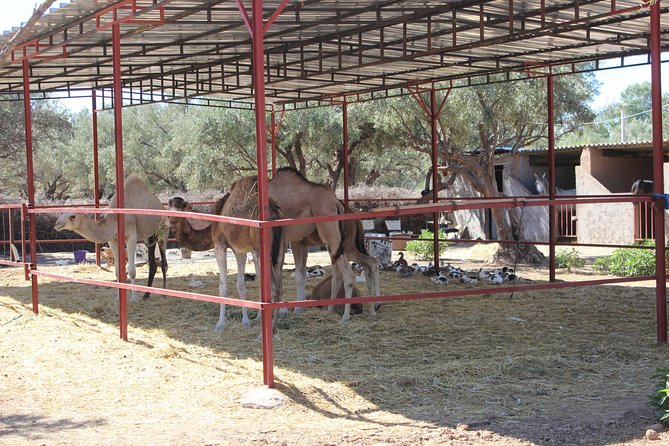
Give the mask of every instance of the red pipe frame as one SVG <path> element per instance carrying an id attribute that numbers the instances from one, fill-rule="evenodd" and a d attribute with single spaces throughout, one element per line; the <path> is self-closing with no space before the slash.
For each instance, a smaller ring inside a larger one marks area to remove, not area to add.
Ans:
<path id="1" fill-rule="evenodd" d="M 30 246 L 30 265 L 25 267 L 31 270 L 36 270 L 36 218 L 33 217 L 26 213 L 27 209 L 34 208 L 35 204 L 34 170 L 33 161 L 32 124 L 32 118 L 30 98 L 30 70 L 28 58 L 24 58 L 22 63 L 25 131 L 26 141 L 26 153 L 28 189 L 28 206 L 23 208 L 26 218 L 28 218 Z M 36 276 L 31 276 L 32 292 L 32 307 L 35 314 L 39 314 L 38 291 L 38 285 Z M 24 232 L 22 230 L 22 238 Z M 26 259 L 24 254 L 24 260 Z"/>
<path id="2" fill-rule="evenodd" d="M 660 26 L 660 1 L 656 0 L 650 7 L 650 22 L 651 74 L 652 112 L 653 168 L 654 192 L 659 195 L 664 193 L 663 137 L 662 124 L 661 61 Z M 654 202 L 654 224 L 656 255 L 656 296 L 657 338 L 658 342 L 667 343 L 667 317 L 666 284 L 665 237 L 665 217 L 664 206 L 659 203 Z"/>
<path id="3" fill-rule="evenodd" d="M 549 66 L 549 71 L 546 77 L 547 83 L 547 113 L 548 135 L 549 178 L 549 199 L 554 200 L 556 196 L 555 152 L 555 141 L 554 128 L 555 124 L 554 107 L 554 81 L 551 68 Z M 557 240 L 556 233 L 556 206 L 552 203 L 549 207 L 549 260 L 550 282 L 556 282 L 556 277 L 555 273 L 556 265 L 556 255 L 555 244 Z"/>
<path id="4" fill-rule="evenodd" d="M 22 222 L 28 221 L 31 263 L 24 263 L 26 278 L 31 277 L 33 310 L 38 315 L 38 276 L 49 277 L 80 283 L 110 286 L 119 290 L 120 332 L 123 339 L 127 340 L 127 290 L 156 291 L 179 297 L 257 308 L 262 312 L 263 379 L 266 386 L 274 386 L 272 331 L 272 309 L 319 305 L 330 303 L 406 300 L 546 289 L 648 280 L 655 277 L 656 285 L 657 341 L 667 343 L 667 334 L 664 211 L 660 205 L 654 205 L 654 227 L 655 231 L 657 271 L 655 276 L 596 280 L 566 283 L 555 283 L 555 206 L 559 203 L 597 203 L 639 201 L 648 201 L 648 198 L 636 197 L 555 199 L 554 109 L 553 74 L 550 69 L 545 75 L 547 79 L 549 166 L 549 200 L 512 198 L 486 202 L 485 198 L 458 205 L 452 200 L 450 204 L 438 204 L 437 191 L 437 161 L 436 122 L 450 91 L 450 86 L 441 104 L 437 108 L 434 83 L 429 90 L 431 102 L 429 109 L 419 96 L 419 87 L 415 87 L 416 93 L 411 92 L 431 120 L 432 134 L 433 205 L 382 209 L 371 212 L 334 217 L 315 217 L 310 219 L 269 221 L 268 169 L 267 162 L 264 71 L 264 48 L 263 35 L 287 3 L 283 1 L 268 23 L 263 23 L 262 0 L 252 0 L 252 17 L 250 21 L 242 2 L 238 0 L 237 4 L 253 38 L 253 69 L 256 121 L 256 135 L 259 190 L 259 221 L 230 218 L 191 213 L 195 217 L 208 220 L 225 221 L 260 228 L 261 288 L 261 303 L 224 297 L 219 297 L 126 284 L 125 268 L 119 268 L 117 283 L 75 278 L 38 271 L 36 264 L 36 228 L 34 214 L 51 211 L 35 208 L 34 176 L 32 154 L 32 133 L 30 99 L 30 80 L 29 58 L 42 56 L 26 54 L 22 57 L 28 191 L 28 204 L 21 206 Z M 328 301 L 309 301 L 272 303 L 268 245 L 270 227 L 314 221 L 357 219 L 367 216 L 393 216 L 433 212 L 435 228 L 435 265 L 438 261 L 438 225 L 437 212 L 441 210 L 470 209 L 486 207 L 512 207 L 526 206 L 548 205 L 551 209 L 549 232 L 549 255 L 550 283 L 546 284 L 475 290 L 462 290 L 412 295 L 388 295 L 370 298 L 336 299 Z M 171 214 L 166 211 L 125 210 L 123 185 L 122 98 L 120 39 L 120 24 L 129 18 L 118 19 L 114 10 L 115 20 L 110 24 L 104 24 L 112 27 L 114 113 L 116 146 L 116 192 L 118 209 L 104 209 L 105 213 L 128 214 Z M 651 59 L 652 81 L 654 191 L 661 194 L 664 190 L 661 113 L 659 1 L 651 5 Z M 81 212 L 100 213 L 97 162 L 97 136 L 95 91 L 93 93 L 94 151 L 96 208 L 92 210 L 72 209 Z M 272 170 L 275 171 L 275 138 L 278 127 L 275 123 L 275 113 L 272 109 Z M 347 133 L 344 138 L 345 165 L 345 199 L 348 193 L 348 162 Z M 124 218 L 118 218 L 118 240 L 124 240 L 125 231 Z M 118 263 L 123 266 L 126 256 L 124 243 L 119 243 Z M 347 124 L 347 102 L 344 96 L 344 128 Z M 22 230 L 22 250 L 25 261 L 25 241 Z M 616 4 L 612 0 L 612 14 Z M 0 264 L 15 263 L 1 261 Z"/>
<path id="5" fill-rule="evenodd" d="M 124 179 L 122 117 L 122 97 L 120 39 L 120 23 L 112 23 L 112 32 L 113 72 L 114 112 L 116 159 L 116 202 L 117 208 L 121 209 L 125 208 L 124 199 Z M 118 244 L 116 264 L 117 277 L 118 283 L 125 283 L 127 279 L 126 269 L 125 232 L 125 219 L 122 214 L 117 220 L 117 238 Z M 127 341 L 127 290 L 119 287 L 119 313 L 120 337 Z"/>
<path id="6" fill-rule="evenodd" d="M 97 117 L 97 101 L 96 92 L 93 88 L 92 92 L 92 114 L 92 127 L 93 149 L 94 186 L 94 203 L 96 207 L 99 207 L 100 201 L 99 176 L 99 149 Z M 95 246 L 95 256 L 97 265 L 101 265 L 101 252 L 100 245 L 96 243 Z M 99 214 L 95 214 L 96 221 L 99 221 Z"/>
<path id="7" fill-rule="evenodd" d="M 263 0 L 252 0 L 252 34 L 253 79 L 256 122 L 257 168 L 258 188 L 258 199 L 259 219 L 268 221 L 270 217 L 269 206 L 268 173 L 267 162 L 265 88 L 264 71 L 265 65 L 264 54 Z M 274 387 L 273 358 L 272 310 L 268 307 L 261 308 L 262 319 L 263 381 L 269 387 Z M 260 290 L 261 302 L 269 304 L 272 300 L 272 294 L 270 264 L 270 227 L 260 227 L 260 246 L 259 253 L 261 269 L 260 274 Z"/>

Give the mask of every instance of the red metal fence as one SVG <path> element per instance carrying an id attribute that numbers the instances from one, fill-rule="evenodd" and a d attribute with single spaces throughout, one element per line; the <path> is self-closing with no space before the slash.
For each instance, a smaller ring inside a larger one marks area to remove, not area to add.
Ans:
<path id="1" fill-rule="evenodd" d="M 634 235 L 635 241 L 640 241 L 646 239 L 654 239 L 654 217 L 652 209 L 652 202 L 636 202 L 634 205 Z"/>
<path id="2" fill-rule="evenodd" d="M 556 206 L 557 218 L 557 235 L 560 240 L 565 241 L 576 241 L 577 237 L 577 228 L 576 205 L 575 203 L 569 203 L 565 204 L 560 204 Z"/>

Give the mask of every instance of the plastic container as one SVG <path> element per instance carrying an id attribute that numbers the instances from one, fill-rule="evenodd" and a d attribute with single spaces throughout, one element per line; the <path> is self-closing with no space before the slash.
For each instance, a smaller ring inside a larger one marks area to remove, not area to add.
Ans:
<path id="1" fill-rule="evenodd" d="M 74 258 L 76 263 L 82 263 L 86 261 L 86 257 L 87 251 L 85 250 L 75 250 L 77 251 L 73 251 Z"/>

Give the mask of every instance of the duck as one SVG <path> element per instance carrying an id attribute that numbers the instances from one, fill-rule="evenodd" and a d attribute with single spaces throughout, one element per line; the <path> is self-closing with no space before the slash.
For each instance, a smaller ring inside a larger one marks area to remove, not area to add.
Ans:
<path id="1" fill-rule="evenodd" d="M 189 277 L 190 281 L 189 282 L 189 286 L 192 288 L 202 288 L 206 287 L 207 283 L 199 280 L 195 279 L 194 274 L 190 274 Z"/>
<path id="2" fill-rule="evenodd" d="M 399 255 L 399 259 L 394 262 L 393 262 L 392 266 L 396 268 L 399 267 L 408 267 L 408 263 L 406 259 L 404 259 L 404 255 L 403 252 L 399 252 L 398 255 Z"/>

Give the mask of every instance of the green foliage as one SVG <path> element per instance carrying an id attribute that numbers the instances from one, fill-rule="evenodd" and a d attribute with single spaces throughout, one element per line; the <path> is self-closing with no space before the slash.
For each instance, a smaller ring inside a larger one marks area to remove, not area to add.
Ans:
<path id="1" fill-rule="evenodd" d="M 579 257 L 580 253 L 575 248 L 571 248 L 571 250 L 564 249 L 556 252 L 556 266 L 559 268 L 567 268 L 570 272 L 572 268 L 577 267 L 581 267 L 585 265 L 585 260 Z"/>
<path id="2" fill-rule="evenodd" d="M 650 249 L 620 248 L 613 251 L 612 255 L 600 258 L 594 262 L 593 267 L 598 270 L 606 272 L 610 274 L 625 277 L 632 276 L 655 275 L 655 251 Z M 642 246 L 654 246 L 653 240 L 646 240 L 641 243 Z"/>
<path id="3" fill-rule="evenodd" d="M 656 411 L 657 420 L 663 424 L 669 426 L 669 368 L 658 368 L 655 375 L 653 377 L 657 382 L 655 390 L 650 399 L 650 404 Z"/>
<path id="4" fill-rule="evenodd" d="M 407 243 L 405 250 L 414 254 L 418 260 L 427 260 L 433 258 L 434 252 L 434 246 L 433 241 L 434 233 L 428 230 L 422 230 L 420 237 L 422 239 L 428 239 L 426 240 L 412 240 Z M 439 252 L 441 253 L 445 251 L 449 243 L 443 241 L 439 241 Z M 439 236 L 440 240 L 444 240 L 446 236 L 443 231 L 439 231 Z"/>
<path id="5" fill-rule="evenodd" d="M 584 124 L 578 131 L 568 135 L 558 141 L 558 145 L 575 145 L 597 143 L 621 143 L 621 117 L 623 124 L 623 137 L 625 142 L 650 140 L 652 124 L 651 105 L 651 85 L 649 81 L 630 85 L 621 92 L 620 100 L 608 104 L 598 112 L 596 118 L 592 120 L 582 120 L 580 124 Z M 663 131 L 667 132 L 669 128 L 669 117 L 663 115 Z M 665 107 L 669 100 L 669 94 L 663 94 L 662 101 Z"/>

